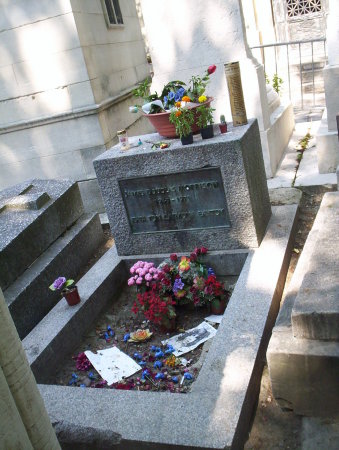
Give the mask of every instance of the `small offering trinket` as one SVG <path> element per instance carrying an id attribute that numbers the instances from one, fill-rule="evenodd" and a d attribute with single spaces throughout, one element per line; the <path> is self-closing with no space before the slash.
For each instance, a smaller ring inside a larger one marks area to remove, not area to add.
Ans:
<path id="1" fill-rule="evenodd" d="M 126 130 L 119 130 L 121 131 L 117 131 L 117 135 L 119 140 L 120 145 L 120 149 L 123 150 L 128 150 L 129 148 L 129 143 L 128 136 Z"/>

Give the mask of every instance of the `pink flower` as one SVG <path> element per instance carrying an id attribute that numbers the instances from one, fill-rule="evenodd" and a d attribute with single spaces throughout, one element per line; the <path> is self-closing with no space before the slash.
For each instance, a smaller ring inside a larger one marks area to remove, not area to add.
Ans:
<path id="1" fill-rule="evenodd" d="M 131 286 L 135 284 L 135 280 L 134 277 L 132 277 L 128 279 L 128 286 Z"/>
<path id="2" fill-rule="evenodd" d="M 130 273 L 133 274 L 135 273 L 135 268 L 133 265 L 130 269 Z"/>
<path id="3" fill-rule="evenodd" d="M 216 70 L 216 65 L 212 65 L 208 67 L 207 71 L 209 75 L 213 74 Z"/>
<path id="4" fill-rule="evenodd" d="M 142 284 L 143 279 L 140 277 L 138 277 L 136 281 L 136 284 L 140 285 L 141 284 Z"/>
<path id="5" fill-rule="evenodd" d="M 151 281 L 152 279 L 152 275 L 149 273 L 148 272 L 145 276 L 145 280 L 147 281 Z"/>
<path id="6" fill-rule="evenodd" d="M 158 279 L 158 274 L 157 273 L 153 275 L 153 279 L 156 280 Z"/>

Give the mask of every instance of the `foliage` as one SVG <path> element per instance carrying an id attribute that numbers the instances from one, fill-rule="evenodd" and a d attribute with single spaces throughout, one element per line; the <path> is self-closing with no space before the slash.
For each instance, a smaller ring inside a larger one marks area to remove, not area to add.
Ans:
<path id="1" fill-rule="evenodd" d="M 202 105 L 197 108 L 198 117 L 197 118 L 197 124 L 201 129 L 213 124 L 213 111 L 215 111 L 216 110 L 206 105 Z"/>
<path id="2" fill-rule="evenodd" d="M 279 74 L 274 74 L 272 80 L 272 86 L 275 91 L 280 95 L 281 89 L 281 85 L 282 87 L 283 82 L 282 78 L 277 75 Z"/>
<path id="3" fill-rule="evenodd" d="M 183 136 L 189 136 L 192 131 L 192 126 L 194 122 L 194 114 L 189 108 L 185 107 L 181 107 L 171 112 L 169 117 L 169 121 L 175 125 L 176 132 L 181 139 Z"/>

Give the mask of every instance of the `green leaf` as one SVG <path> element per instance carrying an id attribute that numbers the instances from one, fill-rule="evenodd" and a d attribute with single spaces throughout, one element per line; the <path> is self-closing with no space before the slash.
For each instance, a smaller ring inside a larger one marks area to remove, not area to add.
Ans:
<path id="1" fill-rule="evenodd" d="M 53 282 L 49 287 L 50 290 L 55 291 L 56 290 L 53 285 Z"/>
<path id="2" fill-rule="evenodd" d="M 64 287 L 64 288 L 69 286 L 73 284 L 74 282 L 74 280 L 70 279 L 66 281 L 63 287 Z"/>

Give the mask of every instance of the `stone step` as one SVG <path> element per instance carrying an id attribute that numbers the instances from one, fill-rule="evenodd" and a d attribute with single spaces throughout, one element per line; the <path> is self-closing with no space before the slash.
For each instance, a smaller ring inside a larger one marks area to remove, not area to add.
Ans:
<path id="1" fill-rule="evenodd" d="M 103 239 L 103 233 L 98 214 L 84 215 L 61 237 L 54 242 L 8 289 L 3 293 L 20 337 L 24 338 L 34 327 L 55 305 L 61 298 L 60 292 L 52 292 L 48 287 L 57 277 L 62 276 L 75 279 L 79 271 L 86 263 Z"/>
<path id="2" fill-rule="evenodd" d="M 339 312 L 338 263 L 339 257 L 336 251 L 339 247 L 339 192 L 328 192 L 324 196 L 313 227 L 316 232 L 311 234 L 307 240 L 307 245 L 311 245 L 314 249 L 309 263 L 309 267 L 295 301 L 292 312 L 292 325 L 294 337 L 321 340 L 339 340 Z"/>
<path id="3" fill-rule="evenodd" d="M 284 409 L 293 410 L 296 414 L 310 416 L 331 416 L 339 414 L 339 342 L 309 339 L 296 338 L 293 334 L 291 315 L 296 299 L 306 275 L 314 261 L 315 256 L 323 251 L 319 244 L 318 236 L 322 233 L 322 228 L 327 225 L 317 217 L 308 237 L 291 280 L 282 306 L 277 319 L 267 351 L 267 358 L 273 394 L 278 404 Z M 338 234 L 338 228 L 331 238 Z M 320 290 L 323 285 L 322 281 L 319 285 Z M 335 254 L 335 246 L 331 249 Z"/>
<path id="4" fill-rule="evenodd" d="M 83 214 L 83 206 L 77 183 L 65 180 L 43 180 L 33 179 L 6 189 L 0 192 L 0 286 L 3 291 L 12 283 L 69 227 Z"/>

